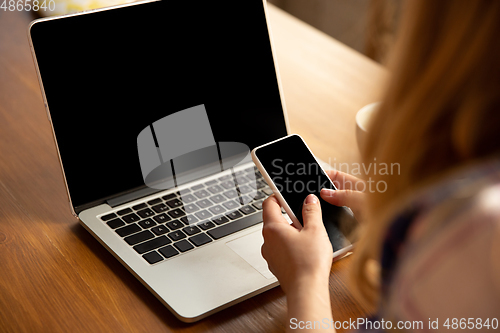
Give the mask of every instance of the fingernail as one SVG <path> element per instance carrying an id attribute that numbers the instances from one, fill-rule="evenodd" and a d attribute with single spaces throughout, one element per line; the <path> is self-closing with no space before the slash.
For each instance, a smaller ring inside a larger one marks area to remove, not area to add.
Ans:
<path id="1" fill-rule="evenodd" d="M 324 196 L 328 196 L 331 197 L 335 195 L 335 190 L 324 188 L 322 190 L 321 188 L 321 192 Z"/>
<path id="2" fill-rule="evenodd" d="M 306 197 L 306 204 L 313 204 L 317 203 L 317 197 L 315 195 L 311 194 Z"/>

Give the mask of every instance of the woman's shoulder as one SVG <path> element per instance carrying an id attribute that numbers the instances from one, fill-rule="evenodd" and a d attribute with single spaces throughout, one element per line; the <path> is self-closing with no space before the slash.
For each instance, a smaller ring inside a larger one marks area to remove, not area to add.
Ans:
<path id="1" fill-rule="evenodd" d="M 480 173 L 471 178 L 461 178 L 462 184 L 441 184 L 441 188 L 449 188 L 441 193 L 437 202 L 417 217 L 410 228 L 404 250 L 399 259 L 397 268 L 388 295 L 386 307 L 388 313 L 410 320 L 422 320 L 427 324 L 430 318 L 438 318 L 441 324 L 448 318 L 484 318 L 500 315 L 500 179 L 498 171 Z"/>

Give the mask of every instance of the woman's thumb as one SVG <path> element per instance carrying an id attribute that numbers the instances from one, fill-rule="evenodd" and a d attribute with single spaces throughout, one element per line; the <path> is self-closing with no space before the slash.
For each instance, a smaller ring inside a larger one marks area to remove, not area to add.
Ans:
<path id="1" fill-rule="evenodd" d="M 306 198 L 303 205 L 302 212 L 303 217 L 304 227 L 312 226 L 318 224 L 322 225 L 322 221 L 321 208 L 318 198 L 313 194 L 309 194 Z"/>

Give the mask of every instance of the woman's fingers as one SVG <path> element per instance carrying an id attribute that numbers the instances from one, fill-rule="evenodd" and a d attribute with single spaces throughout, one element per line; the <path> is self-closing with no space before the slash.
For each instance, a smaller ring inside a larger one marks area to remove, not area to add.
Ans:
<path id="1" fill-rule="evenodd" d="M 352 190 L 356 189 L 356 184 L 359 182 L 363 182 L 363 180 L 349 174 L 337 170 L 331 169 L 333 170 L 327 170 L 326 172 L 328 176 L 334 184 L 338 190 Z"/>
<path id="2" fill-rule="evenodd" d="M 282 214 L 280 205 L 274 194 L 273 194 L 264 201 L 262 205 L 263 209 L 263 218 L 264 226 L 269 225 L 275 223 L 284 223 L 288 225 L 288 223 Z"/>
<path id="3" fill-rule="evenodd" d="M 338 206 L 345 206 L 355 208 L 357 208 L 363 204 L 364 194 L 363 192 L 348 190 L 339 190 L 321 189 L 321 197 L 326 201 L 331 204 Z"/>
<path id="4" fill-rule="evenodd" d="M 354 213 L 358 218 L 358 221 L 361 217 L 361 212 L 363 211 L 365 194 L 359 191 L 345 190 L 338 190 L 322 189 L 320 194 L 323 199 L 329 203 L 336 206 L 346 206 L 352 209 Z"/>

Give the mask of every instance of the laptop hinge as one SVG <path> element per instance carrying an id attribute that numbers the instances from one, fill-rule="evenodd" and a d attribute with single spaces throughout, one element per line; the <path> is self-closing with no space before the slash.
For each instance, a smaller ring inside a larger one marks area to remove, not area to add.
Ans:
<path id="1" fill-rule="evenodd" d="M 110 199 L 106 201 L 107 204 L 114 208 L 114 207 L 119 206 L 128 202 L 136 200 L 140 198 L 164 191 L 164 190 L 146 187 L 142 189 L 129 193 Z"/>

